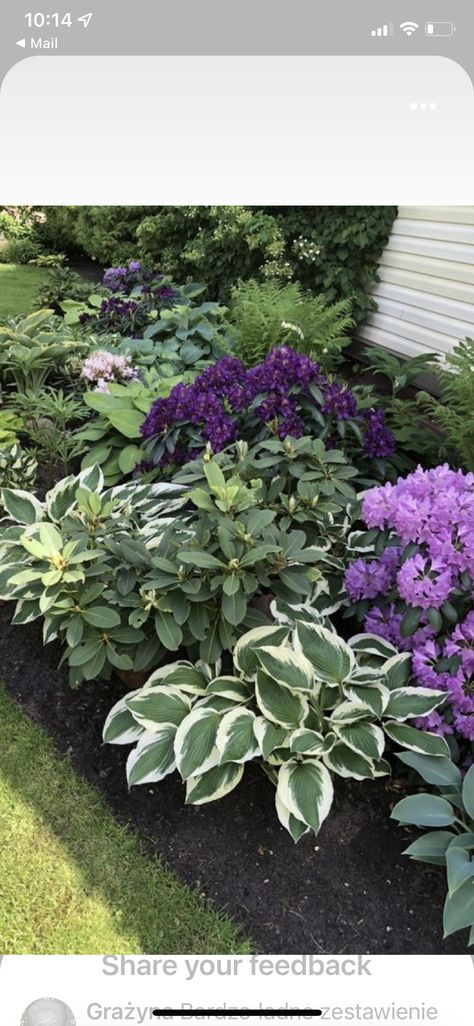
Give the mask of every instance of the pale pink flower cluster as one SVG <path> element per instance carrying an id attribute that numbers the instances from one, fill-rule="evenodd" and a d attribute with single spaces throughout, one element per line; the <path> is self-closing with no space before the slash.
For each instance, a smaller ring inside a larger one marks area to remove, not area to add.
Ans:
<path id="1" fill-rule="evenodd" d="M 114 354 L 104 350 L 99 350 L 91 355 L 84 361 L 81 372 L 81 377 L 87 381 L 95 384 L 95 391 L 108 393 L 108 385 L 112 382 L 121 382 L 139 378 L 139 370 L 131 365 L 131 357 Z"/>

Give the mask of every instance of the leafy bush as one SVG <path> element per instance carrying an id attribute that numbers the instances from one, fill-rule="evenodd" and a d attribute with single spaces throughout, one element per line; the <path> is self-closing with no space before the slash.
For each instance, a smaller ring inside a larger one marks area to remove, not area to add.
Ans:
<path id="1" fill-rule="evenodd" d="M 447 367 L 438 367 L 438 375 L 442 388 L 442 393 L 439 399 L 426 393 L 419 396 L 418 401 L 420 408 L 430 415 L 440 427 L 452 449 L 464 467 L 470 471 L 474 471 L 474 339 L 467 339 L 455 348 L 453 352 L 446 356 Z"/>
<path id="2" fill-rule="evenodd" d="M 474 564 L 474 481 L 471 475 L 453 471 L 446 465 L 425 471 L 420 467 L 406 478 L 368 491 L 363 499 L 362 515 L 369 532 L 356 534 L 352 541 L 353 549 L 362 553 L 350 566 L 345 577 L 347 592 L 359 617 L 364 617 L 365 629 L 413 653 L 413 673 L 419 684 L 444 690 L 448 698 L 442 714 L 433 713 L 428 723 L 429 728 L 449 736 L 456 732 L 461 742 L 474 741 L 474 695 L 472 690 L 474 625 L 473 596 Z"/>
<path id="3" fill-rule="evenodd" d="M 71 355 L 84 349 L 84 344 L 57 318 L 53 316 L 53 311 L 49 309 L 34 311 L 26 317 L 12 318 L 0 327 L 0 378 L 9 383 L 13 382 L 18 392 L 24 392 L 29 389 L 38 390 L 52 373 L 61 374 L 67 361 Z"/>
<path id="4" fill-rule="evenodd" d="M 241 284 L 232 291 L 231 318 L 236 334 L 236 354 L 247 367 L 253 366 L 264 359 L 273 347 L 289 344 L 298 351 L 303 352 L 315 359 L 328 371 L 337 363 L 342 348 L 349 343 L 348 330 L 353 324 L 350 314 L 351 302 L 346 299 L 329 306 L 323 295 L 315 297 L 304 293 L 299 283 L 283 284 L 271 281 L 262 283 L 250 280 Z"/>
<path id="5" fill-rule="evenodd" d="M 415 752 L 399 754 L 401 760 L 420 774 L 425 781 L 438 789 L 439 795 L 417 793 L 400 801 L 393 810 L 391 817 L 403 825 L 411 824 L 436 828 L 425 834 L 414 842 L 403 852 L 414 861 L 446 866 L 448 891 L 444 906 L 443 921 L 445 938 L 460 930 L 470 927 L 468 945 L 474 944 L 474 786 L 474 765 L 468 772 L 463 781 L 459 768 L 447 758 L 435 758 Z"/>
<path id="6" fill-rule="evenodd" d="M 0 249 L 0 263 L 23 265 L 28 264 L 35 261 L 41 252 L 40 246 L 34 241 L 28 238 L 10 238 Z"/>
<path id="7" fill-rule="evenodd" d="M 414 729 L 407 722 L 421 710 L 432 710 L 444 699 L 444 694 L 407 686 L 407 657 L 375 638 L 360 636 L 348 644 L 335 633 L 317 623 L 297 622 L 294 632 L 283 626 L 263 626 L 244 635 L 235 646 L 233 674 L 213 677 L 208 667 L 178 662 L 156 671 L 142 688 L 128 694 L 111 711 L 104 726 L 104 741 L 117 744 L 137 743 L 127 762 L 128 784 L 153 783 L 177 769 L 186 784 L 186 803 L 199 805 L 225 796 L 241 781 L 246 761 L 258 761 L 276 788 L 276 809 L 279 820 L 296 841 L 311 829 L 317 834 L 332 805 L 334 775 L 358 780 L 371 779 L 390 773 L 390 765 L 384 758 L 386 737 L 415 752 L 426 752 L 439 758 L 447 755 L 447 746 L 441 738 Z"/>
<path id="8" fill-rule="evenodd" d="M 146 458 L 161 468 L 179 465 L 203 451 L 208 442 L 216 453 L 237 438 L 248 440 L 251 444 L 268 437 L 300 437 L 305 434 L 317 435 L 329 443 L 341 444 L 349 453 L 354 452 L 359 462 L 370 467 L 369 460 L 374 460 L 374 468 L 385 474 L 385 459 L 394 453 L 394 439 L 384 426 L 383 413 L 379 409 L 358 410 L 356 399 L 347 386 L 325 377 L 316 363 L 284 346 L 272 351 L 263 363 L 248 371 L 237 358 L 225 357 L 199 375 L 191 386 L 177 385 L 168 398 L 155 401 L 142 427 Z"/>
<path id="9" fill-rule="evenodd" d="M 91 283 L 78 274 L 67 267 L 56 267 L 50 271 L 47 279 L 38 290 L 36 297 L 36 305 L 41 308 L 52 308 L 56 313 L 61 314 L 62 310 L 61 304 L 66 300 L 84 303 L 91 293 Z"/>
<path id="10" fill-rule="evenodd" d="M 21 447 L 18 443 L 8 446 L 0 445 L 0 488 L 11 488 L 15 489 L 34 488 L 37 470 L 37 461 L 34 455 L 23 451 Z"/>
<path id="11" fill-rule="evenodd" d="M 166 207 L 43 207 L 47 223 L 41 227 L 41 237 L 48 248 L 57 247 L 69 253 L 79 249 L 103 264 L 124 262 L 138 257 L 159 266 L 178 281 L 193 278 L 207 282 L 210 297 L 228 304 L 232 288 L 240 281 L 248 279 L 298 281 L 304 289 L 316 295 L 324 294 L 328 303 L 354 298 L 353 315 L 358 324 L 373 304 L 368 295 L 371 284 L 376 280 L 379 261 L 397 213 L 396 207 L 281 207 L 170 206 Z"/>
<path id="12" fill-rule="evenodd" d="M 11 446 L 17 443 L 18 439 L 18 433 L 23 429 L 23 421 L 11 411 L 0 408 L 0 445 L 2 448 Z"/>
<path id="13" fill-rule="evenodd" d="M 67 394 L 61 389 L 42 386 L 35 389 L 27 389 L 23 392 L 13 394 L 10 401 L 12 408 L 23 416 L 23 432 L 32 446 L 50 485 L 55 474 L 68 474 L 70 461 L 78 454 L 77 427 L 85 416 L 85 410 L 81 401 L 76 398 L 74 394 Z"/>

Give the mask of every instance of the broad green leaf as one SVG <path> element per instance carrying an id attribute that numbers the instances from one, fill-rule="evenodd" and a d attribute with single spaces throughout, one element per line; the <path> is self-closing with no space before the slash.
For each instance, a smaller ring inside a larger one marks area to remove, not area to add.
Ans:
<path id="1" fill-rule="evenodd" d="M 221 602 L 222 613 L 226 620 L 233 626 L 237 626 L 244 620 L 247 609 L 247 601 L 243 590 L 240 588 L 230 595 L 223 592 Z"/>
<path id="2" fill-rule="evenodd" d="M 293 692 L 277 683 L 263 671 L 259 669 L 257 676 L 255 690 L 257 704 L 265 717 L 278 725 L 288 728 L 300 726 L 308 711 L 308 706 L 302 692 Z"/>
<path id="3" fill-rule="evenodd" d="M 443 914 L 444 936 L 446 938 L 458 930 L 470 927 L 474 924 L 474 879 L 467 880 L 457 889 L 453 895 L 447 895 Z"/>
<path id="4" fill-rule="evenodd" d="M 179 625 L 171 614 L 165 613 L 156 609 L 154 620 L 156 633 L 162 645 L 170 651 L 176 651 L 181 645 L 183 638 L 182 631 Z"/>
<path id="5" fill-rule="evenodd" d="M 417 794 L 403 799 L 395 806 L 390 817 L 403 824 L 414 824 L 420 826 L 442 827 L 452 825 L 455 819 L 455 814 L 451 805 L 443 797 L 427 794 Z"/>
<path id="6" fill-rule="evenodd" d="M 314 671 L 311 662 L 303 655 L 283 646 L 264 646 L 257 649 L 258 660 L 265 672 L 279 684 L 292 691 L 312 692 L 314 688 Z"/>
<path id="7" fill-rule="evenodd" d="M 120 614 L 115 610 L 107 606 L 91 606 L 83 610 L 81 614 L 84 621 L 90 625 L 101 630 L 107 631 L 119 626 L 121 621 Z"/>
<path id="8" fill-rule="evenodd" d="M 355 665 L 354 653 L 343 639 L 327 629 L 316 624 L 299 622 L 296 629 L 296 634 L 301 651 L 311 663 L 315 670 L 317 676 L 321 681 L 333 684 L 340 684 L 350 677 Z"/>
<path id="9" fill-rule="evenodd" d="M 120 452 L 118 459 L 120 469 L 124 475 L 130 474 L 134 469 L 143 459 L 143 450 L 138 446 L 130 445 L 123 448 Z"/>
<path id="10" fill-rule="evenodd" d="M 427 783 L 438 786 L 447 786 L 459 783 L 461 779 L 460 770 L 451 760 L 443 756 L 439 757 L 430 756 L 411 751 L 397 753 L 398 758 L 406 765 L 418 772 L 419 774 Z"/>
<path id="11" fill-rule="evenodd" d="M 216 744 L 217 731 L 222 717 L 212 708 L 197 708 L 190 712 L 179 726 L 175 740 L 175 752 L 178 769 L 184 779 L 204 774 L 218 764 L 220 760 L 220 753 Z"/>
<path id="12" fill-rule="evenodd" d="M 234 763 L 227 763 L 208 770 L 202 774 L 187 778 L 186 795 L 186 804 L 200 805 L 220 799 L 232 791 L 238 784 L 242 778 L 245 766 Z"/>
<path id="13" fill-rule="evenodd" d="M 292 761 L 281 767 L 279 771 L 277 793 L 280 800 L 290 813 L 310 827 L 317 833 L 330 810 L 333 798 L 333 787 L 331 777 L 325 766 L 318 760 L 309 759 L 303 762 Z"/>
<path id="14" fill-rule="evenodd" d="M 151 731 L 165 724 L 171 724 L 176 727 L 188 716 L 190 708 L 190 699 L 176 689 L 163 685 L 159 687 L 145 688 L 127 700 L 127 706 L 136 721 L 147 731 Z"/>
<path id="15" fill-rule="evenodd" d="M 433 711 L 446 700 L 446 693 L 429 688 L 417 687 L 407 687 L 391 690 L 389 701 L 384 714 L 400 722 L 404 720 L 427 715 Z"/>
<path id="16" fill-rule="evenodd" d="M 449 748 L 444 738 L 429 732 L 420 730 L 406 724 L 392 721 L 383 724 L 384 731 L 391 739 L 406 748 L 413 751 L 432 756 L 442 756 L 450 758 L 450 753 Z"/>
<path id="17" fill-rule="evenodd" d="M 371 723 L 361 722 L 341 726 L 333 721 L 333 728 L 338 735 L 341 741 L 355 752 L 370 760 L 378 761 L 382 756 L 384 751 L 385 743 L 383 732 L 379 727 Z"/>
<path id="18" fill-rule="evenodd" d="M 462 796 L 464 805 L 469 816 L 474 821 L 474 764 L 469 770 L 464 779 Z"/>
<path id="19" fill-rule="evenodd" d="M 127 778 L 129 788 L 135 785 L 161 781 L 176 768 L 174 752 L 174 741 L 176 729 L 172 724 L 165 724 L 150 735 L 145 733 L 128 757 L 126 768 Z"/>
<path id="20" fill-rule="evenodd" d="M 185 563 L 204 569 L 219 570 L 221 571 L 226 569 L 225 564 L 215 557 L 206 552 L 197 549 L 195 550 L 183 550 L 179 552 L 179 560 Z"/>
<path id="21" fill-rule="evenodd" d="M 258 746 L 255 739 L 253 727 L 255 718 L 255 714 L 249 710 L 241 708 L 237 708 L 226 713 L 222 718 L 216 736 L 216 743 L 221 755 L 221 764 L 229 762 L 243 763 L 256 757 L 258 753 Z"/>
<path id="22" fill-rule="evenodd" d="M 419 838 L 405 849 L 403 854 L 409 856 L 414 861 L 418 861 L 436 865 L 445 865 L 446 861 L 446 851 L 455 835 L 448 831 L 439 831 L 433 830 Z"/>
<path id="23" fill-rule="evenodd" d="M 324 763 L 328 769 L 340 776 L 348 779 L 352 778 L 356 780 L 373 779 L 375 775 L 373 762 L 352 750 L 342 743 L 338 743 L 333 746 L 330 751 L 323 756 Z"/>
<path id="24" fill-rule="evenodd" d="M 141 435 L 140 429 L 144 419 L 143 415 L 140 411 L 136 411 L 131 409 L 119 409 L 108 413 L 108 418 L 112 426 L 121 434 L 130 439 L 139 439 Z"/>
<path id="25" fill-rule="evenodd" d="M 464 882 L 469 879 L 474 880 L 474 863 L 468 851 L 460 847 L 449 848 L 446 853 L 447 877 L 449 894 L 453 895 Z"/>
<path id="26" fill-rule="evenodd" d="M 287 628 L 268 625 L 254 628 L 243 635 L 237 642 L 234 648 L 233 655 L 234 664 L 238 670 L 247 676 L 254 675 L 259 665 L 257 649 L 269 645 L 283 645 L 287 641 L 289 633 Z"/>

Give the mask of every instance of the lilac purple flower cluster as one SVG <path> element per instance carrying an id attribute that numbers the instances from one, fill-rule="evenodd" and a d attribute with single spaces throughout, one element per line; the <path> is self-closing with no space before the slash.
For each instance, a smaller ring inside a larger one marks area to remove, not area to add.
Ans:
<path id="1" fill-rule="evenodd" d="M 209 442 L 215 453 L 238 437 L 254 442 L 271 434 L 282 438 L 316 434 L 332 442 L 340 423 L 352 420 L 360 427 L 365 425 L 370 456 L 386 456 L 394 452 L 394 438 L 383 425 L 383 413 L 376 411 L 379 449 L 370 418 L 359 415 L 355 396 L 346 386 L 327 379 L 317 363 L 285 346 L 272 350 L 262 363 L 249 370 L 236 358 L 227 355 L 208 368 L 190 385 L 177 385 L 166 399 L 156 399 L 142 427 L 143 438 L 148 440 L 148 451 L 160 466 L 169 461 L 169 452 L 173 453 L 178 464 L 177 447 L 188 459 Z"/>
<path id="2" fill-rule="evenodd" d="M 421 686 L 445 689 L 448 699 L 444 714 L 435 713 L 419 722 L 421 726 L 442 733 L 456 733 L 465 740 L 474 741 L 474 474 L 451 470 L 447 464 L 430 470 L 419 468 L 405 479 L 370 490 L 363 500 L 362 515 L 368 528 L 388 532 L 386 539 L 389 544 L 378 558 L 354 560 L 345 574 L 346 590 L 352 601 L 375 603 L 365 614 L 365 631 L 386 638 L 401 650 L 413 652 L 412 666 L 415 678 Z M 417 622 L 413 633 L 401 630 L 403 621 L 410 610 L 416 610 Z"/>
<path id="3" fill-rule="evenodd" d="M 139 378 L 138 369 L 132 366 L 130 356 L 123 356 L 103 350 L 99 350 L 89 356 L 82 365 L 81 378 L 96 385 L 94 391 L 103 392 L 108 392 L 108 385 L 112 382 L 120 382 Z"/>

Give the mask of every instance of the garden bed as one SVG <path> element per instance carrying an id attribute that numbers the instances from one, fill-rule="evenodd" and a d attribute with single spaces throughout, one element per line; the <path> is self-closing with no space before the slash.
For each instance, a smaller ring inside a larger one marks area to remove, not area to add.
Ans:
<path id="1" fill-rule="evenodd" d="M 11 605 L 0 606 L 0 673 L 11 695 L 32 719 L 46 728 L 60 753 L 68 755 L 75 769 L 99 789 L 119 820 L 135 829 L 151 856 L 161 854 L 180 879 L 203 890 L 213 903 L 235 919 L 261 950 L 273 952 L 434 953 L 454 954 L 466 951 L 463 933 L 442 942 L 440 921 L 445 889 L 442 870 L 401 859 L 401 851 L 419 832 L 402 830 L 389 820 L 390 806 L 401 796 L 396 782 L 338 783 L 334 809 L 317 838 L 309 834 L 295 846 L 274 815 L 274 790 L 257 767 L 250 766 L 240 787 L 226 800 L 200 807 L 183 806 L 183 788 L 176 774 L 155 786 L 139 787 L 128 793 L 124 784 L 124 762 L 128 750 L 100 744 L 105 714 L 124 691 L 119 681 L 83 684 L 79 690 L 70 690 L 66 674 L 56 669 L 61 651 L 54 645 L 42 648 L 40 625 L 10 626 Z"/>

